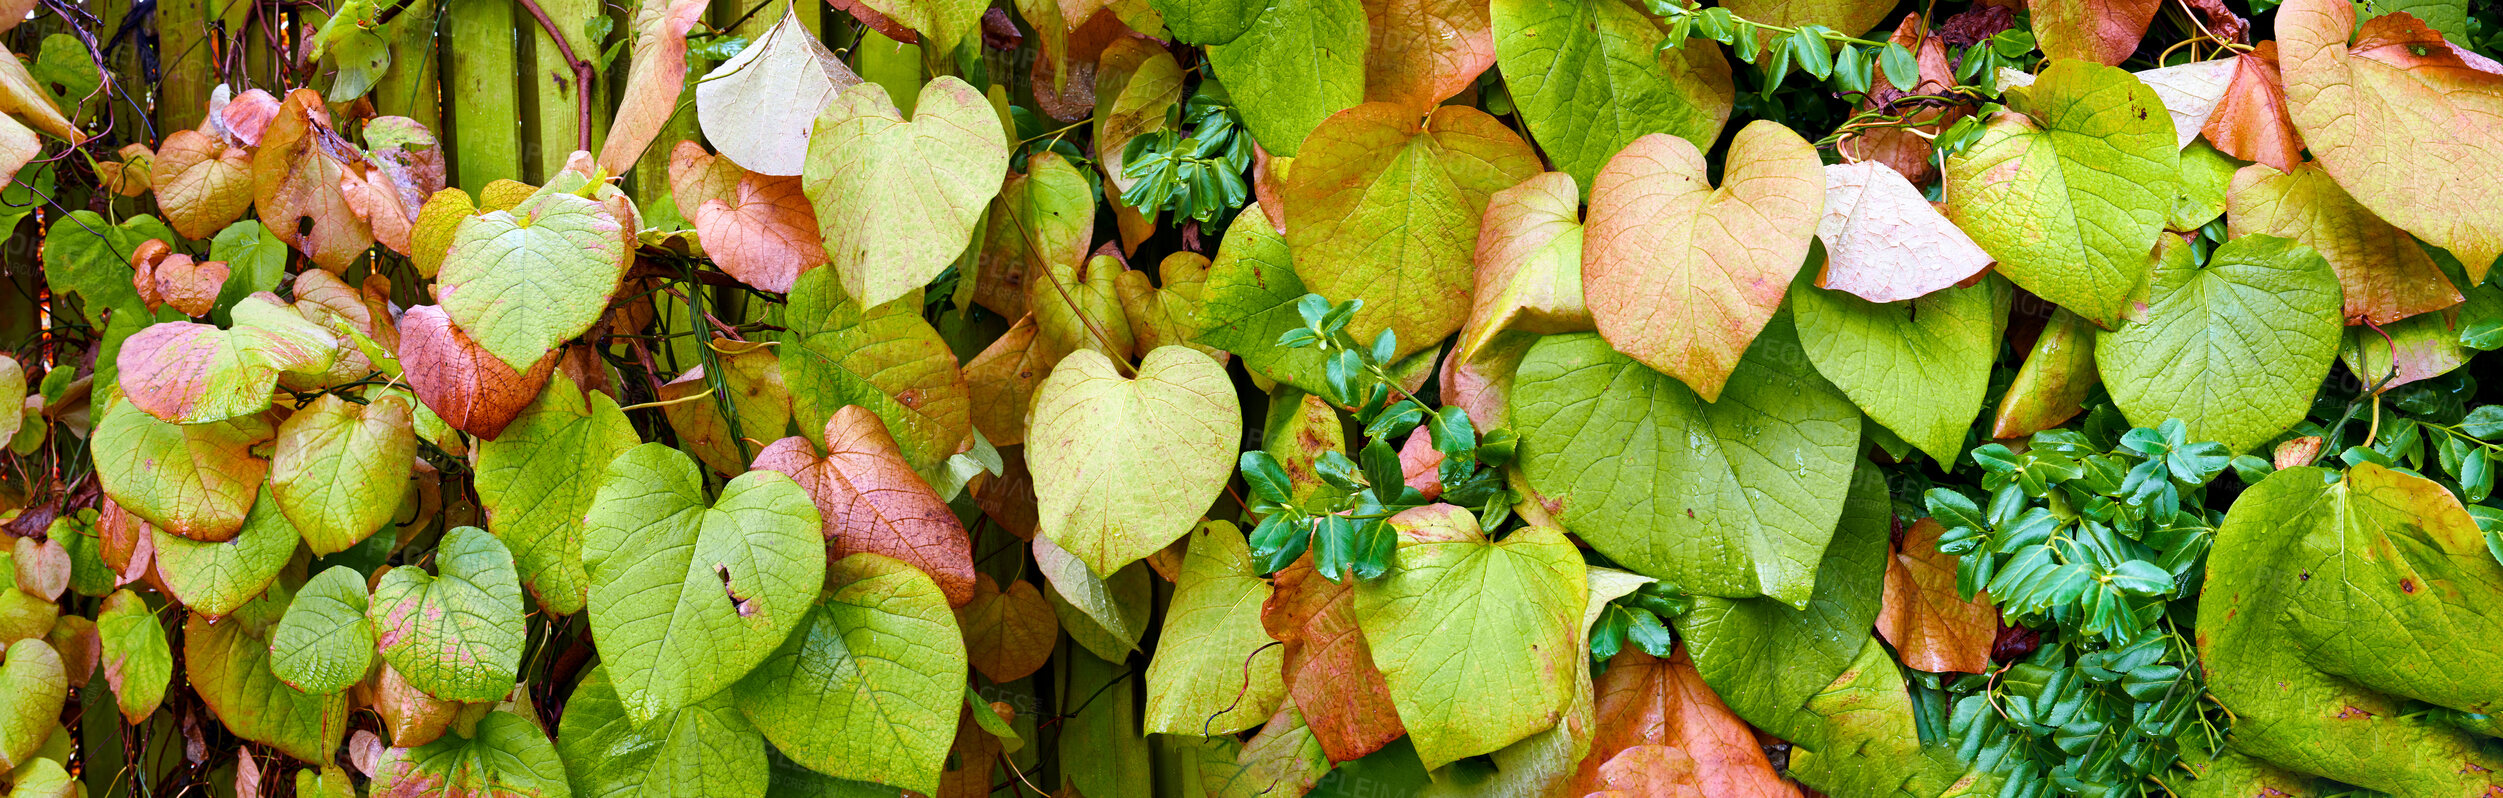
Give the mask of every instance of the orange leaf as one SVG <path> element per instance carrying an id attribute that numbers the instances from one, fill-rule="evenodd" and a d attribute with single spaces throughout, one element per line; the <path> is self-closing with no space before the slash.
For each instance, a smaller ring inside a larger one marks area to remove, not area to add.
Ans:
<path id="1" fill-rule="evenodd" d="M 151 182 L 156 190 L 158 203 L 168 223 L 186 238 L 203 239 L 213 236 L 251 207 L 253 201 L 252 152 L 190 129 L 169 134 L 151 166 Z"/>
<path id="2" fill-rule="evenodd" d="M 2034 29 L 2042 51 L 2051 59 L 2084 59 L 2107 65 L 2118 65 L 2135 52 L 2162 0 L 2033 0 L 2029 4 Z"/>
<path id="3" fill-rule="evenodd" d="M 1497 60 L 1489 4 L 1483 0 L 1366 0 L 1363 5 L 1369 21 L 1370 47 L 1366 55 L 1366 101 L 1401 104 L 1421 114 L 1466 89 Z"/>
<path id="4" fill-rule="evenodd" d="M 692 219 L 705 250 L 725 272 L 751 286 L 768 292 L 787 293 L 801 272 L 824 265 L 827 260 L 813 208 L 802 192 L 800 178 L 769 176 L 746 171 L 725 158 L 705 153 L 700 144 L 680 141 L 669 159 L 674 200 Z"/>
<path id="5" fill-rule="evenodd" d="M 1003 591 L 988 574 L 977 574 L 971 600 L 954 612 L 965 638 L 968 659 L 973 668 L 994 684 L 1020 679 L 1039 670 L 1050 657 L 1059 636 L 1058 618 L 1049 603 L 1032 583 L 1022 580 L 1012 581 Z"/>
<path id="6" fill-rule="evenodd" d="M 1594 789 L 1584 798 L 1706 798 L 1707 794 L 1697 786 L 1699 778 L 1693 758 L 1677 749 L 1661 745 L 1639 745 L 1624 749 L 1600 767 Z"/>
<path id="7" fill-rule="evenodd" d="M 686 72 L 687 33 L 708 7 L 706 0 L 670 0 L 643 3 L 633 17 L 635 42 L 622 99 L 597 160 L 601 167 L 611 173 L 624 173 L 632 167 L 672 115 L 683 91 Z"/>
<path id="8" fill-rule="evenodd" d="M 376 242 L 372 231 L 348 199 L 342 182 L 352 178 L 349 164 L 361 161 L 360 151 L 332 129 L 329 114 L 320 94 L 308 88 L 293 90 L 270 123 L 253 158 L 254 198 L 258 215 L 274 234 L 326 270 L 343 271 Z"/>
<path id="9" fill-rule="evenodd" d="M 1645 746 L 1663 746 L 1691 760 L 1693 787 L 1714 798 L 1796 798 L 1797 793 L 1773 769 L 1753 733 L 1704 682 L 1681 645 L 1667 660 L 1654 658 L 1631 646 L 1619 653 L 1595 682 L 1595 737 L 1573 780 L 1575 793 L 1622 786 L 1610 779 L 1606 767 L 1623 752 Z M 1619 768 L 1621 778 L 1632 776 L 1627 766 Z M 1640 766 L 1635 773 L 1655 770 Z"/>
<path id="10" fill-rule="evenodd" d="M 2300 161 L 2303 142 L 2289 115 L 2287 100 L 2278 65 L 2276 42 L 2268 41 L 2236 57 L 2232 79 L 2202 131 L 2219 150 L 2234 157 L 2270 165 L 2281 172 L 2292 172 Z"/>
<path id="11" fill-rule="evenodd" d="M 163 241 L 151 240 L 140 244 L 133 253 L 134 288 L 142 301 L 152 311 L 163 305 L 171 305 L 185 315 L 195 317 L 205 316 L 213 309 L 219 293 L 229 274 L 228 264 L 221 262 L 195 262 L 190 256 L 173 252 Z"/>
<path id="12" fill-rule="evenodd" d="M 829 419 L 822 434 L 828 455 L 817 457 L 809 440 L 794 436 L 775 441 L 756 457 L 755 469 L 787 473 L 807 491 L 822 514 L 823 532 L 835 561 L 865 551 L 895 558 L 927 572 L 954 606 L 961 607 L 973 598 L 975 586 L 970 543 L 963 527 L 941 497 L 906 463 L 897 444 L 875 413 L 856 405 L 846 405 Z"/>
<path id="13" fill-rule="evenodd" d="M 487 440 L 494 440 L 512 420 L 535 399 L 553 371 L 559 354 L 552 352 L 542 357 L 527 374 L 517 372 L 454 326 L 438 305 L 412 307 L 398 320 L 401 338 L 398 353 L 407 381 L 421 401 L 451 427 Z"/>
<path id="14" fill-rule="evenodd" d="M 1731 145 L 1722 187 L 1710 186 L 1704 155 L 1685 139 L 1659 134 L 1645 135 L 1619 153 L 1594 178 L 1583 264 L 1585 298 L 1600 333 L 1618 350 L 1689 385 L 1706 401 L 1716 400 L 1736 363 L 1779 306 L 1789 284 L 1804 261 L 1823 210 L 1825 178 L 1817 151 L 1796 133 L 1777 123 L 1759 119 L 1740 131 Z"/>
<path id="15" fill-rule="evenodd" d="M 1900 659 L 1907 667 L 1930 672 L 1982 673 L 1987 670 L 2000 616 L 1985 591 L 1968 602 L 1957 593 L 1958 556 L 1939 552 L 1936 545 L 1944 529 L 1936 520 L 1924 518 L 1909 529 L 1887 567 L 1882 605 L 1876 623 L 1879 634 L 1896 647 Z"/>
<path id="16" fill-rule="evenodd" d="M 2385 222 L 2351 196 L 2317 163 L 2304 163 L 2287 173 L 2261 163 L 2244 167 L 2234 175 L 2226 198 L 2230 235 L 2266 234 L 2289 238 L 2316 250 L 2332 265 L 2343 287 L 2345 317 L 2350 321 L 2383 325 L 2459 304 L 2463 298 L 2424 250 L 2406 233 Z"/>
<path id="17" fill-rule="evenodd" d="M 1406 733 L 1382 675 L 1373 664 L 1371 650 L 1353 615 L 1353 584 L 1333 583 L 1319 576 L 1308 553 L 1275 575 L 1274 592 L 1263 607 L 1262 621 L 1270 636 L 1283 644 L 1283 677 L 1292 700 L 1285 712 L 1311 707 L 1304 720 L 1332 763 L 1351 761 L 1367 755 Z"/>

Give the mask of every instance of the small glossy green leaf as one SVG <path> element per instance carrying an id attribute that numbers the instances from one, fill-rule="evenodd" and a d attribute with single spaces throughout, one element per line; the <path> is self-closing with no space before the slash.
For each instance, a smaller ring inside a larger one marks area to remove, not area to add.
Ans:
<path id="1" fill-rule="evenodd" d="M 303 692 L 320 695 L 335 694 L 364 679 L 376 657 L 376 632 L 366 618 L 371 603 L 364 575 L 346 566 L 332 566 L 304 584 L 271 634 L 271 670 L 283 681 Z"/>

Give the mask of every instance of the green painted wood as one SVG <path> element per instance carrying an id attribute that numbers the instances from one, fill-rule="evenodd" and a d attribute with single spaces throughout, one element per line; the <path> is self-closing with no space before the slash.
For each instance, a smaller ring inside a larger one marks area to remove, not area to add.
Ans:
<path id="1" fill-rule="evenodd" d="M 208 98 L 216 82 L 212 48 L 206 33 L 213 0 L 160 0 L 157 7 L 161 72 L 156 109 L 158 138 L 175 131 L 197 127 L 205 117 Z"/>
<path id="2" fill-rule="evenodd" d="M 392 66 L 373 94 L 378 114 L 409 117 L 433 131 L 440 128 L 440 89 L 443 77 L 441 64 L 436 54 L 440 3 L 436 0 L 409 0 L 407 7 L 390 23 L 392 42 Z"/>
<path id="3" fill-rule="evenodd" d="M 534 183 L 560 170 L 572 153 L 583 148 L 579 136 L 578 80 L 553 38 L 524 13 L 516 20 L 529 28 L 532 46 L 529 90 L 533 101 L 525 104 L 531 120 L 525 166 Z M 600 0 L 541 0 L 539 5 L 579 58 L 597 59 L 586 30 L 589 19 L 604 13 Z M 591 140 L 595 149 L 614 107 L 601 101 L 593 106 Z M 605 101 L 606 91 L 594 85 L 591 96 Z"/>
<path id="4" fill-rule="evenodd" d="M 512 0 L 448 0 L 442 38 L 459 45 L 443 47 L 444 88 L 454 100 L 446 107 L 453 183 L 474 194 L 495 179 L 523 179 L 522 122 L 520 88 L 521 71 L 516 49 L 518 24 L 530 24 L 528 15 L 520 11 Z"/>

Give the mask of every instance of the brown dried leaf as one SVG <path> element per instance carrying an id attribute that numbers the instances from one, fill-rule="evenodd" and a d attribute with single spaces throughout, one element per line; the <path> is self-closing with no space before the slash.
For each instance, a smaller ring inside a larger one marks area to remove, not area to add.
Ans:
<path id="1" fill-rule="evenodd" d="M 1032 540 L 1038 530 L 1039 516 L 1030 471 L 1025 462 L 1022 447 L 1003 448 L 1000 453 L 1004 464 L 1001 474 L 995 476 L 985 473 L 976 475 L 967 485 L 977 507 L 995 524 L 1024 540 Z"/>
<path id="2" fill-rule="evenodd" d="M 1796 790 L 1780 778 L 1756 742 L 1752 729 L 1735 715 L 1703 681 L 1682 646 L 1667 659 L 1656 659 L 1631 646 L 1621 651 L 1595 683 L 1595 737 L 1573 780 L 1577 791 L 1603 789 L 1603 767 L 1625 750 L 1647 745 L 1666 746 L 1693 760 L 1695 785 L 1705 796 L 1757 798 L 1796 797 Z"/>
<path id="3" fill-rule="evenodd" d="M 397 351 L 406 379 L 421 401 L 448 425 L 475 436 L 492 440 L 535 398 L 553 371 L 558 355 L 552 352 L 537 362 L 527 374 L 517 372 L 469 338 L 437 305 L 412 307 L 399 319 L 400 345 Z"/>
<path id="4" fill-rule="evenodd" d="M 1262 608 L 1262 622 L 1271 637 L 1283 643 L 1282 675 L 1291 699 L 1289 713 L 1299 706 L 1312 708 L 1303 720 L 1332 764 L 1361 758 L 1406 733 L 1381 672 L 1374 666 L 1371 651 L 1354 617 L 1352 582 L 1333 583 L 1319 576 L 1308 553 L 1275 575 L 1274 591 Z"/>
<path id="5" fill-rule="evenodd" d="M 1012 581 L 1003 591 L 988 574 L 977 574 L 971 600 L 953 612 L 964 635 L 968 662 L 991 683 L 1006 683 L 1033 674 L 1047 662 L 1059 637 L 1059 624 L 1053 608 L 1032 583 L 1022 580 Z"/>
<path id="6" fill-rule="evenodd" d="M 362 134 L 372 148 L 342 181 L 343 192 L 360 217 L 370 225 L 377 240 L 398 253 L 412 254 L 412 229 L 429 197 L 445 188 L 446 167 L 443 149 L 430 131 L 408 117 L 386 116 L 367 120 Z"/>
<path id="7" fill-rule="evenodd" d="M 906 562 L 928 573 L 953 606 L 963 606 L 974 597 L 975 585 L 970 542 L 964 529 L 946 503 L 904 460 L 900 449 L 875 413 L 849 404 L 835 413 L 822 431 L 827 454 L 818 458 L 807 438 L 791 437 L 774 442 L 758 455 L 754 468 L 788 474 L 806 490 L 823 515 L 823 531 L 836 561 L 857 553 L 876 553 Z"/>
<path id="8" fill-rule="evenodd" d="M 269 125 L 253 158 L 254 202 L 259 217 L 275 235 L 328 271 L 343 271 L 376 242 L 372 230 L 347 198 L 343 182 L 352 178 L 349 164 L 362 161 L 358 149 L 332 129 L 329 113 L 318 92 L 308 89 L 294 89 Z"/>
<path id="9" fill-rule="evenodd" d="M 1900 659 L 1908 668 L 1937 673 L 1983 673 L 1989 668 L 1992 648 L 1998 629 L 1999 613 L 1985 590 L 1968 602 L 1958 595 L 1957 580 L 1958 556 L 1937 551 L 1937 541 L 1945 529 L 1935 519 L 1923 518 L 1907 531 L 1886 570 L 1883 601 L 1876 623 L 1879 634 L 1896 648 Z"/>

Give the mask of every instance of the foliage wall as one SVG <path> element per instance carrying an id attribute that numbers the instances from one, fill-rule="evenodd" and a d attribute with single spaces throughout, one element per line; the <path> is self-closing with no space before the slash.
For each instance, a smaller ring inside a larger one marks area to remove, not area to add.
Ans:
<path id="1" fill-rule="evenodd" d="M 2482 389 L 2503 343 L 2503 292 L 2486 281 L 2503 247 L 2503 19 L 2486 0 L 1721 0 L 1098 0 L 765 2 L 689 0 L 0 0 L 0 552 L 0 783 L 19 796 L 1800 796 L 2503 796 L 2503 398 Z"/>

